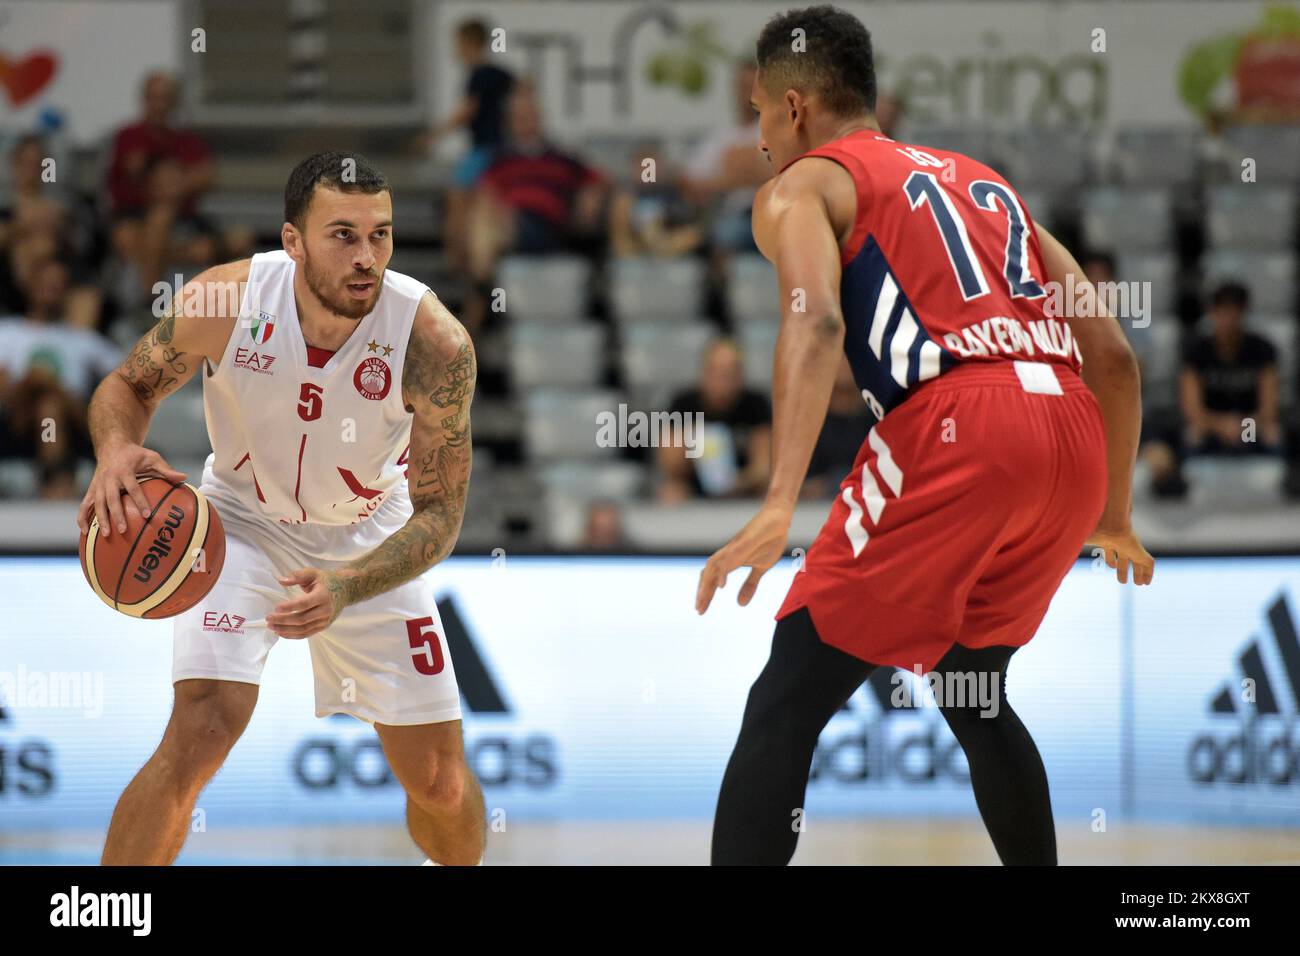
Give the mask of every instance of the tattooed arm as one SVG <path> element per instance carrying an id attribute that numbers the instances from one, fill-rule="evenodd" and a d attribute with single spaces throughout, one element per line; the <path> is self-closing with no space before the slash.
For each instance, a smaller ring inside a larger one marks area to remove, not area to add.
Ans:
<path id="1" fill-rule="evenodd" d="M 150 471 L 173 481 L 184 481 L 184 474 L 170 467 L 157 453 L 142 447 L 153 414 L 163 399 L 187 383 L 206 358 L 217 364 L 224 352 L 239 309 L 239 290 L 248 277 L 249 261 L 245 260 L 209 269 L 185 285 L 175 300 L 173 310 L 138 341 L 121 365 L 98 386 L 88 408 L 88 421 L 96 458 L 96 470 L 78 512 L 77 524 L 85 534 L 92 518 L 97 516 L 102 537 L 112 530 L 125 531 L 124 493 L 127 508 L 143 514 L 148 508 L 135 476 Z"/>
<path id="2" fill-rule="evenodd" d="M 459 321 L 431 294 L 426 294 L 417 312 L 403 367 L 403 399 L 413 415 L 410 450 L 409 489 L 414 511 L 407 523 L 372 551 L 349 564 L 327 582 L 336 606 L 354 604 L 409 581 L 447 556 L 453 548 L 462 523 L 471 468 L 470 408 L 476 380 L 476 361 L 470 337 Z"/>

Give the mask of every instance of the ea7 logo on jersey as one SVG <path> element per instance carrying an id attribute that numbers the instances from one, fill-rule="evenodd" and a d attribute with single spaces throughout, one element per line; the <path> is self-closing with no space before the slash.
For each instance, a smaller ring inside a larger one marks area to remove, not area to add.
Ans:
<path id="1" fill-rule="evenodd" d="M 246 368 L 262 374 L 272 374 L 270 368 L 277 356 L 265 353 L 260 353 L 244 347 L 238 347 L 234 361 L 234 366 L 240 368 Z"/>
<path id="2" fill-rule="evenodd" d="M 255 344 L 261 345 L 266 343 L 272 335 L 275 323 L 275 316 L 263 311 L 259 311 L 256 317 L 249 324 L 250 336 Z"/>
<path id="3" fill-rule="evenodd" d="M 202 630 L 223 633 L 243 634 L 243 625 L 246 619 L 244 616 L 220 611 L 204 611 Z"/>
<path id="4" fill-rule="evenodd" d="M 353 380 L 358 393 L 365 398 L 376 401 L 384 399 L 390 391 L 392 376 L 389 366 L 379 358 L 369 356 L 356 367 Z"/>

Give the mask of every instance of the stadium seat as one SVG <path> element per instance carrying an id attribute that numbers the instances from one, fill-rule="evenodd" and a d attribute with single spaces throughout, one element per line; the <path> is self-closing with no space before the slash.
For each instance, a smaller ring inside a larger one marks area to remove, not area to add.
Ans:
<path id="1" fill-rule="evenodd" d="M 509 365 L 512 383 L 517 391 L 541 387 L 586 387 L 598 384 L 604 373 L 605 328 L 593 323 L 559 325 L 542 322 L 519 322 L 509 329 Z"/>
<path id="2" fill-rule="evenodd" d="M 1172 207 L 1169 193 L 1166 189 L 1101 187 L 1087 191 L 1082 199 L 1081 224 L 1085 244 L 1091 248 L 1129 251 L 1159 249 L 1170 246 L 1172 238 Z"/>
<path id="3" fill-rule="evenodd" d="M 705 265 L 703 260 L 692 258 L 663 259 L 635 257 L 618 259 L 611 264 L 609 274 L 609 295 L 616 319 L 621 324 L 639 321 L 681 321 L 699 315 L 702 306 Z"/>
<path id="4" fill-rule="evenodd" d="M 0 497 L 11 498 L 35 498 L 37 494 L 37 477 L 35 467 L 27 461 L 19 459 L 2 459 L 0 463 Z"/>
<path id="5" fill-rule="evenodd" d="M 618 405 L 627 400 L 618 393 L 606 390 L 569 390 L 537 389 L 524 397 L 524 443 L 530 460 L 537 462 L 571 459 L 610 459 L 618 456 L 618 445 L 601 446 L 597 442 L 599 416 L 603 413 L 618 415 Z"/>
<path id="6" fill-rule="evenodd" d="M 639 497 L 646 480 L 646 469 L 644 465 L 631 461 L 613 461 L 601 463 L 556 462 L 543 467 L 540 478 L 549 496 L 567 497 L 587 501 L 598 499 L 625 501 Z"/>
<path id="7" fill-rule="evenodd" d="M 1296 192 L 1288 188 L 1274 188 L 1256 184 L 1213 187 L 1209 191 L 1206 216 L 1207 232 L 1210 246 L 1216 250 L 1237 247 L 1260 248 L 1289 248 L 1294 244 L 1296 233 Z"/>
<path id="8" fill-rule="evenodd" d="M 779 288 L 774 268 L 763 256 L 755 254 L 741 254 L 733 257 L 730 263 L 727 291 L 728 309 L 734 328 L 739 328 L 742 324 L 755 321 L 779 322 L 782 316 L 782 305 Z"/>
<path id="9" fill-rule="evenodd" d="M 1296 183 L 1300 178 L 1300 126 L 1286 125 L 1244 125 L 1230 128 L 1224 136 L 1234 163 L 1229 171 L 1234 180 L 1239 180 L 1242 172 L 1241 161 L 1249 158 L 1255 161 L 1254 171 L 1256 182 L 1263 185 Z"/>
<path id="10" fill-rule="evenodd" d="M 1153 316 L 1171 313 L 1176 308 L 1178 294 L 1178 264 L 1175 256 L 1170 251 L 1134 252 L 1119 253 L 1115 256 L 1118 281 L 1149 283 L 1149 307 Z"/>
<path id="11" fill-rule="evenodd" d="M 1091 155 L 1089 140 L 1078 130 L 1061 127 L 1032 127 L 1013 131 L 1002 138 L 1002 165 L 992 164 L 1018 189 L 1039 189 L 1056 190 L 1077 187 L 1086 180 L 1090 172 Z"/>
<path id="12" fill-rule="evenodd" d="M 622 368 L 635 408 L 665 408 L 674 393 L 691 386 L 698 380 L 702 354 L 708 343 L 716 334 L 712 326 L 702 323 L 675 325 L 641 325 L 628 328 L 623 332 Z"/>
<path id="13" fill-rule="evenodd" d="M 1206 508 L 1212 506 L 1245 507 L 1280 504 L 1282 500 L 1281 487 L 1286 465 L 1280 458 L 1264 457 L 1246 459 L 1211 456 L 1192 456 L 1185 462 L 1183 470 L 1190 489 L 1189 503 L 1195 507 Z"/>
<path id="14" fill-rule="evenodd" d="M 1203 272 L 1206 292 L 1210 291 L 1219 283 L 1230 279 L 1242 282 L 1250 290 L 1252 310 L 1260 314 L 1279 313 L 1292 313 L 1296 305 L 1296 257 L 1292 251 L 1228 250 L 1217 250 L 1205 256 Z"/>
<path id="15" fill-rule="evenodd" d="M 588 288 L 591 268 L 587 260 L 579 257 L 558 255 L 541 257 L 510 256 L 501 261 L 498 271 L 499 288 L 504 292 L 504 309 L 507 316 L 526 320 L 555 321 L 562 323 L 572 323 L 584 317 L 587 311 Z"/>
<path id="16" fill-rule="evenodd" d="M 1128 127 L 1119 131 L 1116 137 L 1114 159 L 1117 171 L 1122 181 L 1130 186 L 1183 186 L 1193 181 L 1197 173 L 1198 133 L 1195 129 L 1183 127 Z"/>

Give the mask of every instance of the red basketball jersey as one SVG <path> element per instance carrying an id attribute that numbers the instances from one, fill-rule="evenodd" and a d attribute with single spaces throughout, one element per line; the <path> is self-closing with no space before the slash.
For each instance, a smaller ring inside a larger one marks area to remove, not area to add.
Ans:
<path id="1" fill-rule="evenodd" d="M 854 177 L 858 209 L 852 235 L 842 253 L 841 307 L 846 325 L 845 351 L 865 400 L 879 418 L 899 404 L 914 387 L 964 362 L 1047 362 L 1079 371 L 1082 359 L 1067 322 L 1047 315 L 1046 273 L 1037 236 L 1024 202 L 1003 178 L 987 166 L 958 153 L 896 142 L 871 129 L 848 134 L 796 158 L 823 157 L 839 163 Z"/>

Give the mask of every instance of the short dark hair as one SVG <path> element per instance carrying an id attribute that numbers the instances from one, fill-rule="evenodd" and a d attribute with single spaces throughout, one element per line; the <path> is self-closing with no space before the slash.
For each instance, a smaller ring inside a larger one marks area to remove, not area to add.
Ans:
<path id="1" fill-rule="evenodd" d="M 458 26 L 457 31 L 459 38 L 471 43 L 476 47 L 481 48 L 486 45 L 489 34 L 488 26 L 482 19 L 470 19 L 461 22 Z"/>
<path id="2" fill-rule="evenodd" d="M 1243 310 L 1248 308 L 1250 301 L 1250 294 L 1248 288 L 1241 282 L 1229 279 L 1219 284 L 1213 291 L 1211 297 L 1211 306 L 1216 307 L 1223 305 L 1235 306 Z"/>
<path id="3" fill-rule="evenodd" d="M 384 175 L 362 156 L 353 152 L 330 151 L 309 156 L 297 165 L 291 173 L 285 186 L 284 216 L 286 221 L 300 228 L 316 187 L 320 183 L 339 191 L 373 193 L 392 190 Z"/>
<path id="4" fill-rule="evenodd" d="M 765 26 L 757 42 L 757 61 L 761 72 L 783 88 L 804 88 L 818 95 L 835 115 L 848 116 L 876 110 L 877 87 L 870 33 L 856 17 L 829 4 L 791 10 L 773 16 Z M 802 30 L 800 49 L 795 48 L 795 29 Z"/>

